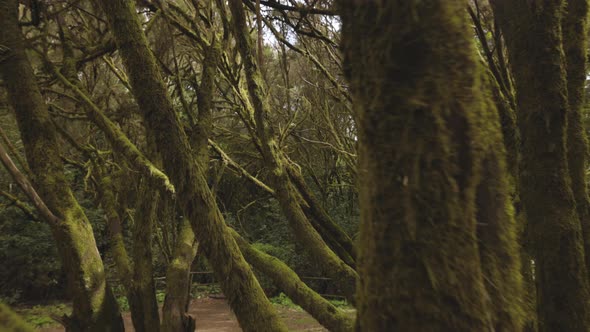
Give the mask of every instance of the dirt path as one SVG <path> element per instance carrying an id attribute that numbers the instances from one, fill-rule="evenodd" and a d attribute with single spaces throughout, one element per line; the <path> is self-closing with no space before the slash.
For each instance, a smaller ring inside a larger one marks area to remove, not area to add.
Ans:
<path id="1" fill-rule="evenodd" d="M 235 316 L 231 311 L 227 303 L 224 299 L 204 298 L 193 300 L 189 307 L 189 313 L 196 317 L 196 331 L 201 332 L 238 332 L 242 331 L 238 324 Z M 327 331 L 314 319 L 304 311 L 277 305 L 277 310 L 280 316 L 287 325 L 290 331 Z M 129 313 L 125 313 L 124 316 L 126 331 L 134 331 Z M 63 332 L 65 329 L 58 327 L 51 327 L 38 330 L 44 332 Z"/>

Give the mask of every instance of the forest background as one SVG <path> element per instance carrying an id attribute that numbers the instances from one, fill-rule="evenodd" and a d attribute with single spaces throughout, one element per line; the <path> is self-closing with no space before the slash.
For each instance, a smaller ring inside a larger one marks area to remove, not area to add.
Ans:
<path id="1" fill-rule="evenodd" d="M 249 331 L 281 331 L 286 329 L 266 297 L 290 298 L 331 331 L 409 329 L 413 330 L 584 331 L 590 329 L 590 287 L 588 281 L 590 238 L 590 207 L 587 188 L 587 69 L 588 1 L 583 0 L 398 2 L 341 0 L 87 1 L 0 0 L 0 156 L 5 167 L 0 170 L 0 300 L 13 306 L 71 299 L 72 314 L 56 318 L 70 331 L 121 331 L 121 308 L 130 310 L 135 331 L 186 331 L 194 329 L 195 319 L 185 313 L 194 282 L 217 282 L 243 329 Z M 339 298 L 358 309 L 356 319 L 325 299 Z M 190 271 L 212 271 L 211 275 L 190 275 Z"/>

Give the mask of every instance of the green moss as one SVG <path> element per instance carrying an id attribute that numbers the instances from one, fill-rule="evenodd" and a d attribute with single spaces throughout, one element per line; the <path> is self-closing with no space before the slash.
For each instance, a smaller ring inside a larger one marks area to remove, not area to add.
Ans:
<path id="1" fill-rule="evenodd" d="M 575 198 L 577 212 L 580 219 L 583 234 L 586 264 L 586 269 L 590 270 L 590 205 L 588 193 L 586 173 L 588 162 L 588 139 L 583 124 L 583 108 L 585 104 L 585 88 L 587 64 L 587 38 L 589 5 L 587 1 L 579 0 L 571 0 L 566 3 L 565 15 L 563 19 L 563 46 L 565 55 L 568 99 L 569 108 L 567 118 L 567 157 L 572 189 Z"/>
<path id="2" fill-rule="evenodd" d="M 496 109 L 491 105 L 464 12 L 464 4 L 459 1 L 370 2 L 361 4 L 352 0 L 341 0 L 340 5 L 343 25 L 342 36 L 346 75 L 350 83 L 359 134 L 359 184 L 361 222 L 357 261 L 359 274 L 357 329 L 365 331 L 477 331 L 490 330 L 519 331 L 521 327 L 519 264 L 515 225 L 511 210 L 506 180 L 505 155 Z"/>
<path id="3" fill-rule="evenodd" d="M 586 266 L 580 215 L 584 214 L 585 190 L 583 176 L 576 169 L 584 162 L 583 157 L 568 166 L 568 151 L 576 153 L 575 160 L 585 152 L 575 152 L 577 143 L 584 145 L 583 140 L 571 138 L 581 133 L 576 127 L 576 110 L 568 109 L 570 101 L 578 110 L 580 82 L 585 80 L 585 70 L 575 61 L 573 51 L 585 57 L 586 50 L 580 40 L 571 39 L 571 24 L 576 25 L 586 20 L 587 8 L 575 8 L 582 2 L 568 1 L 572 8 L 565 17 L 564 7 L 567 1 L 556 1 L 544 2 L 542 10 L 529 3 L 504 0 L 493 3 L 495 14 L 506 42 L 517 94 L 518 120 L 522 141 L 522 149 L 519 179 L 520 196 L 525 210 L 532 252 L 536 267 L 535 280 L 537 287 L 537 308 L 540 331 L 582 331 L 590 329 L 590 291 Z M 568 75 L 566 63 L 576 68 Z M 576 195 L 580 195 L 580 207 L 583 211 L 578 211 Z M 573 187 L 572 182 L 574 176 L 577 183 Z M 561 32 L 569 31 L 567 37 Z M 566 265 L 568 273 L 562 272 Z M 570 118 L 572 127 L 567 127 Z"/>
<path id="4" fill-rule="evenodd" d="M 264 252 L 251 245 L 236 232 L 232 229 L 229 229 L 237 242 L 249 263 L 264 274 L 272 279 L 275 284 L 287 295 L 274 300 L 283 304 L 288 304 L 291 300 L 309 313 L 324 326 L 332 331 L 351 331 L 353 326 L 353 321 L 341 311 L 334 306 L 328 301 L 312 290 L 299 278 L 295 272 L 279 259 Z"/>
<path id="5" fill-rule="evenodd" d="M 194 325 L 194 318 L 186 313 L 187 304 L 190 300 L 189 296 L 190 275 L 191 265 L 196 255 L 198 246 L 195 240 L 195 236 L 187 219 L 183 219 L 180 228 L 173 255 L 175 256 L 167 268 L 166 279 L 166 294 L 162 311 L 162 332 L 169 332 L 184 331 L 191 332 L 190 327 Z"/>

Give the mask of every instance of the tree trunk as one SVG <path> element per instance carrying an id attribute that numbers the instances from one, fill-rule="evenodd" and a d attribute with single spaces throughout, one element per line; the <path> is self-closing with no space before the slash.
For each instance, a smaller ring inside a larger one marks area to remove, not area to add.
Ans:
<path id="1" fill-rule="evenodd" d="M 115 193 L 115 187 L 113 183 L 115 175 L 107 176 L 101 170 L 101 177 L 98 190 L 100 195 L 100 201 L 107 219 L 107 225 L 110 243 L 109 242 L 110 253 L 114 261 L 119 280 L 124 287 L 130 310 L 133 324 L 136 331 L 141 331 L 141 320 L 138 318 L 144 316 L 143 311 L 142 302 L 134 288 L 133 283 L 133 269 L 125 246 L 120 215 L 117 210 L 117 203 Z"/>
<path id="2" fill-rule="evenodd" d="M 584 241 L 586 269 L 590 269 L 590 205 L 588 194 L 586 172 L 588 164 L 588 141 L 583 124 L 582 115 L 585 102 L 585 87 L 587 67 L 587 50 L 588 16 L 589 6 L 586 0 L 567 0 L 566 13 L 563 19 L 563 43 L 566 60 L 568 100 L 569 106 L 567 118 L 567 153 L 569 172 L 571 178 L 572 188 L 576 203 L 576 207 L 580 220 Z"/>
<path id="3" fill-rule="evenodd" d="M 477 226 L 477 237 L 479 241 L 479 251 L 485 286 L 491 300 L 491 314 L 494 331 L 520 331 L 525 319 L 529 319 L 524 314 L 521 300 L 523 296 L 520 253 L 517 227 L 513 214 L 511 189 L 505 163 L 505 152 L 497 114 L 492 105 L 488 111 L 484 111 L 481 117 L 484 122 L 479 127 L 479 134 L 482 141 L 487 139 L 487 152 L 481 163 L 480 174 L 481 178 L 476 190 Z"/>
<path id="4" fill-rule="evenodd" d="M 173 254 L 174 256 L 167 270 L 167 290 L 163 313 L 164 320 L 162 326 L 163 332 L 186 331 L 194 331 L 196 322 L 194 318 L 187 313 L 190 300 L 190 273 L 191 265 L 196 254 L 198 245 L 188 220 L 183 219 L 178 232 L 177 241 Z M 208 170 L 209 162 L 208 141 L 212 127 L 212 115 L 211 110 L 213 102 L 214 81 L 220 50 L 215 38 L 205 51 L 201 82 L 197 90 L 198 121 L 190 138 L 196 162 L 202 170 Z"/>
<path id="5" fill-rule="evenodd" d="M 290 165 L 287 165 L 287 171 L 291 180 L 303 198 L 308 208 L 306 214 L 312 223 L 314 223 L 314 228 L 320 233 L 322 237 L 338 255 L 344 261 L 354 269 L 355 263 L 356 251 L 352 240 L 346 232 L 336 223 L 322 206 L 308 186 L 300 172 Z M 304 205 L 302 208 L 306 210 Z"/>
<path id="6" fill-rule="evenodd" d="M 162 310 L 163 315 L 161 332 L 193 332 L 195 329 L 195 318 L 187 313 L 187 308 L 190 301 L 190 272 L 192 263 L 196 255 L 198 246 L 192 229 L 190 223 L 187 219 L 183 219 L 180 226 L 172 259 L 167 269 L 166 278 L 166 296 Z"/>
<path id="7" fill-rule="evenodd" d="M 196 163 L 185 132 L 173 107 L 157 65 L 151 52 L 135 11 L 134 2 L 119 0 L 99 1 L 105 12 L 129 77 L 134 95 L 142 111 L 149 134 L 154 137 L 163 161 L 165 171 L 170 177 L 176 189 L 178 202 L 185 216 L 191 221 L 191 225 L 206 257 L 211 264 L 231 307 L 235 313 L 243 330 L 248 331 L 286 331 L 285 325 L 281 322 L 225 225 L 223 217 L 207 184 L 205 176 L 206 171 Z"/>
<path id="8" fill-rule="evenodd" d="M 418 2 L 340 0 L 342 43 L 345 60 L 345 73 L 350 83 L 359 134 L 359 189 L 361 209 L 361 221 L 357 263 L 359 272 L 357 328 L 361 331 L 519 331 L 521 327 L 519 262 L 514 221 L 509 203 L 504 150 L 497 111 L 487 93 L 488 85 L 476 56 L 462 0 L 445 0 Z M 484 219 L 483 210 L 493 214 Z"/>
<path id="9" fill-rule="evenodd" d="M 160 327 L 158 305 L 155 292 L 155 285 L 153 277 L 152 248 L 152 232 L 155 222 L 157 209 L 160 203 L 159 193 L 153 189 L 155 186 L 149 180 L 144 178 L 139 181 L 138 188 L 138 195 L 132 231 L 133 235 L 132 255 L 134 264 L 133 269 L 133 274 L 132 291 L 139 303 L 135 304 L 141 308 L 136 312 L 142 316 L 132 318 L 136 332 L 158 332 Z"/>
<path id="10" fill-rule="evenodd" d="M 67 331 L 123 331 L 124 327 L 117 303 L 105 280 L 104 267 L 94 239 L 90 223 L 72 193 L 64 173 L 56 138 L 55 129 L 36 83 L 33 71 L 25 53 L 21 32 L 18 26 L 17 13 L 17 2 L 12 0 L 1 0 L 0 5 L 0 43 L 3 47 L 0 56 L 0 72 L 4 80 L 10 102 L 15 111 L 28 162 L 34 175 L 33 181 L 41 197 L 54 214 L 59 217 L 59 223 L 51 228 L 68 280 L 68 284 L 73 296 L 73 314 L 67 321 Z"/>
<path id="11" fill-rule="evenodd" d="M 107 176 L 103 165 L 97 165 L 97 171 L 101 179 L 99 191 L 101 195 L 101 201 L 107 218 L 112 253 L 120 279 L 125 289 L 131 313 L 134 328 L 136 332 L 158 331 L 159 324 L 155 324 L 159 317 L 154 285 L 152 280 L 151 227 L 154 218 L 152 209 L 158 200 L 153 201 L 151 206 L 147 199 L 149 187 L 146 183 L 140 184 L 138 207 L 136 207 L 136 214 L 133 232 L 133 254 L 134 268 L 132 268 L 124 243 L 115 194 L 118 190 L 114 186 L 112 176 Z M 61 71 L 53 71 L 66 87 L 77 93 L 86 103 L 86 114 L 106 135 L 114 148 L 129 156 L 130 150 L 133 155 L 130 160 L 143 161 L 141 169 L 151 168 L 156 169 L 139 151 L 128 139 L 123 132 L 100 111 L 89 99 L 88 93 L 79 80 L 70 31 L 62 29 L 66 24 L 58 17 L 60 38 L 62 42 L 62 49 L 63 57 Z M 150 176 L 154 173 L 150 172 L 145 181 L 158 182 Z M 78 146 L 77 142 L 72 142 L 73 138 L 67 137 L 74 146 Z M 89 156 L 96 162 L 96 158 Z"/>
<path id="12" fill-rule="evenodd" d="M 540 331 L 585 331 L 590 329 L 590 295 L 581 227 L 568 166 L 566 139 L 568 135 L 568 118 L 575 117 L 568 112 L 568 87 L 580 83 L 569 83 L 566 74 L 562 28 L 565 1 L 547 0 L 533 2 L 497 0 L 491 2 L 502 32 L 506 41 L 517 93 L 518 121 L 522 142 L 520 182 L 520 192 L 530 232 L 536 268 L 535 279 L 537 283 L 537 306 Z M 579 142 L 570 138 L 570 149 Z M 581 72 L 570 78 L 579 81 L 578 75 L 586 76 Z M 577 152 L 576 159 L 586 152 Z M 574 181 L 584 181 L 578 177 Z M 576 185 L 586 186 L 582 182 Z"/>
<path id="13" fill-rule="evenodd" d="M 276 285 L 292 300 L 315 318 L 318 322 L 331 331 L 338 332 L 352 331 L 353 327 L 353 320 L 347 316 L 325 299 L 310 288 L 299 278 L 295 272 L 279 259 L 258 250 L 253 247 L 236 232 L 232 229 L 231 231 L 241 250 L 249 263 L 261 272 L 271 278 Z"/>

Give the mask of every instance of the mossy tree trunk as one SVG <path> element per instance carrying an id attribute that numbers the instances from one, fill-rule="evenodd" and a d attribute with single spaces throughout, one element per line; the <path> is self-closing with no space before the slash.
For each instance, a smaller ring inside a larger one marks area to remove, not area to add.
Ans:
<path id="1" fill-rule="evenodd" d="M 142 317 L 140 302 L 136 294 L 133 290 L 133 270 L 130 259 L 125 246 L 121 218 L 117 208 L 116 187 L 114 183 L 118 178 L 114 175 L 107 176 L 102 169 L 99 173 L 100 179 L 98 188 L 99 196 L 99 200 L 106 217 L 109 240 L 110 253 L 114 261 L 117 274 L 120 282 L 124 287 L 132 317 L 132 322 L 137 317 Z M 134 323 L 134 327 L 137 331 L 139 327 Z"/>
<path id="2" fill-rule="evenodd" d="M 0 73 L 3 78 L 10 102 L 15 111 L 28 162 L 34 176 L 33 181 L 41 197 L 54 214 L 59 217 L 59 223 L 52 225 L 52 231 L 68 280 L 68 284 L 73 297 L 73 312 L 66 325 L 67 331 L 123 331 L 124 327 L 117 303 L 110 289 L 106 283 L 103 263 L 97 249 L 91 226 L 85 214 L 73 195 L 65 176 L 57 143 L 55 129 L 37 85 L 33 71 L 25 53 L 22 37 L 17 18 L 17 1 L 3 0 L 0 3 L 0 43 L 3 47 L 0 57 Z"/>
<path id="3" fill-rule="evenodd" d="M 580 92 L 584 79 L 585 49 L 575 50 L 583 45 L 585 36 L 581 31 L 585 25 L 587 9 L 577 8 L 575 0 L 569 3 L 569 14 L 564 16 L 566 1 L 548 0 L 532 2 L 496 0 L 491 2 L 506 43 L 517 94 L 518 120 L 522 142 L 520 173 L 520 195 L 525 212 L 535 261 L 535 278 L 537 285 L 537 308 L 540 331 L 587 331 L 590 327 L 590 295 L 580 219 L 576 205 L 575 195 L 581 195 L 579 209 L 585 210 L 586 191 L 579 167 L 585 163 L 582 156 L 586 152 L 577 150 L 585 144 L 579 128 Z M 567 150 L 578 153 L 575 157 L 572 164 L 568 166 Z M 571 171 L 575 181 L 583 181 L 572 185 Z M 569 108 L 569 102 L 573 103 L 577 110 Z M 576 67 L 572 72 L 565 65 Z M 572 89 L 568 98 L 568 89 Z M 572 121 L 568 129 L 568 120 Z"/>
<path id="4" fill-rule="evenodd" d="M 166 295 L 162 311 L 162 332 L 191 332 L 195 330 L 195 318 L 187 313 L 190 300 L 190 271 L 192 263 L 197 253 L 198 245 L 189 221 L 185 217 L 181 222 L 178 233 L 173 254 L 174 256 L 167 267 L 166 280 Z"/>
<path id="5" fill-rule="evenodd" d="M 172 260 L 167 270 L 167 291 L 163 311 L 163 317 L 162 328 L 163 332 L 188 331 L 195 331 L 195 319 L 187 313 L 190 293 L 190 268 L 197 251 L 198 243 L 188 220 L 183 219 L 180 225 Z M 197 88 L 197 101 L 198 113 L 197 120 L 191 140 L 196 162 L 202 170 L 208 170 L 209 166 L 208 140 L 212 129 L 212 118 L 213 96 L 217 63 L 220 56 L 220 49 L 215 37 L 210 45 L 206 48 L 203 62 L 201 83 Z"/>
<path id="6" fill-rule="evenodd" d="M 237 245 L 225 225 L 223 217 L 207 184 L 205 176 L 206 171 L 195 162 L 193 152 L 171 101 L 155 60 L 150 50 L 135 10 L 134 2 L 120 0 L 100 1 L 117 44 L 132 87 L 132 91 L 142 111 L 149 134 L 153 136 L 161 154 L 165 171 L 170 177 L 176 189 L 177 200 L 185 216 L 190 220 L 193 230 L 206 257 L 211 264 L 231 307 L 235 313 L 242 328 L 246 331 L 287 331 L 269 302 L 249 266 L 245 261 Z"/>
<path id="7" fill-rule="evenodd" d="M 159 315 L 153 279 L 152 256 L 151 248 L 152 244 L 152 231 L 155 215 L 155 209 L 158 203 L 157 194 L 152 194 L 150 183 L 158 183 L 150 175 L 144 180 L 139 179 L 135 221 L 133 229 L 132 253 L 134 263 L 132 267 L 123 242 L 120 217 L 117 211 L 115 194 L 116 188 L 111 177 L 107 177 L 104 165 L 99 165 L 98 175 L 102 177 L 101 184 L 102 203 L 107 218 L 109 233 L 112 242 L 111 250 L 129 303 L 134 329 L 138 332 L 159 331 Z M 70 88 L 83 98 L 88 98 L 88 93 L 79 80 L 70 32 L 62 28 L 66 23 L 58 19 L 60 29 L 59 33 L 62 44 L 63 61 L 60 73 L 64 75 L 62 81 L 66 88 Z M 130 150 L 139 155 L 142 160 L 147 160 L 128 139 L 123 132 L 90 102 L 86 102 L 86 113 L 93 122 L 106 133 L 112 145 L 119 151 Z M 129 160 L 135 160 L 133 155 Z"/>
<path id="8" fill-rule="evenodd" d="M 241 0 L 230 0 L 229 5 L 232 14 L 234 34 L 236 41 L 244 66 L 249 95 L 253 105 L 257 136 L 260 141 L 264 162 L 270 171 L 277 199 L 283 212 L 288 220 L 297 241 L 307 249 L 311 257 L 335 282 L 342 289 L 349 302 L 354 303 L 355 283 L 358 277 L 356 271 L 342 260 L 327 244 L 307 218 L 301 206 L 304 201 L 290 179 L 287 169 L 288 162 L 279 149 L 276 138 L 266 119 L 270 110 L 265 94 L 265 89 L 261 73 L 257 65 L 253 52 L 253 48 L 248 29 L 243 5 Z"/>
<path id="9" fill-rule="evenodd" d="M 136 332 L 155 332 L 159 331 L 160 325 L 158 305 L 155 292 L 155 285 L 153 277 L 152 237 L 157 211 L 160 206 L 160 194 L 154 190 L 155 186 L 151 183 L 149 179 L 139 179 L 137 199 L 132 230 L 133 238 L 132 246 L 133 268 L 133 274 L 132 291 L 139 303 L 134 304 L 140 308 L 136 313 L 142 316 L 132 318 Z"/>
<path id="10" fill-rule="evenodd" d="M 517 331 L 521 329 L 519 260 L 515 225 L 511 210 L 504 149 L 497 111 L 487 92 L 488 85 L 475 55 L 475 49 L 466 19 L 463 0 L 415 2 L 341 0 L 339 4 L 343 23 L 342 38 L 346 75 L 350 83 L 359 134 L 359 188 L 361 208 L 360 238 L 357 261 L 360 281 L 357 287 L 358 309 L 357 326 L 360 331 L 483 331 L 489 330 Z"/>
<path id="11" fill-rule="evenodd" d="M 336 332 L 344 332 L 353 330 L 353 320 L 305 284 L 291 268 L 277 258 L 258 250 L 252 246 L 235 231 L 232 229 L 231 231 L 245 257 L 249 263 L 262 273 L 271 278 L 276 285 L 295 303 L 299 305 L 325 327 L 331 331 Z"/>
<path id="12" fill-rule="evenodd" d="M 568 98 L 569 106 L 567 120 L 567 150 L 568 166 L 577 210 L 581 225 L 584 241 L 586 269 L 590 269 L 590 203 L 588 197 L 588 193 L 586 172 L 588 164 L 588 141 L 583 123 L 582 115 L 585 102 L 585 87 L 587 68 L 587 49 L 588 19 L 589 5 L 587 0 L 568 0 L 565 10 L 566 14 L 563 19 L 563 46 L 565 54 Z"/>
<path id="13" fill-rule="evenodd" d="M 512 202 L 513 187 L 510 183 L 512 177 L 507 170 L 506 159 L 506 152 L 500 124 L 500 117 L 495 107 L 491 93 L 487 95 L 491 90 L 486 84 L 485 75 L 482 71 L 481 80 L 483 84 L 481 94 L 483 111 L 474 120 L 474 128 L 478 128 L 475 137 L 479 142 L 475 147 L 484 150 L 479 152 L 482 156 L 479 172 L 479 181 L 477 185 L 475 201 L 477 211 L 476 215 L 477 225 L 477 238 L 479 242 L 479 251 L 485 286 L 491 301 L 491 315 L 494 331 L 520 331 L 527 318 L 523 309 L 523 284 L 521 268 L 520 248 L 518 244 L 518 227 L 515 220 Z"/>
<path id="14" fill-rule="evenodd" d="M 287 170 L 290 179 L 304 200 L 303 204 L 300 204 L 302 208 L 315 228 L 330 247 L 343 261 L 353 268 L 355 267 L 356 250 L 352 240 L 348 234 L 335 222 L 321 204 L 318 199 L 309 187 L 301 173 L 291 165 L 287 165 Z"/>

